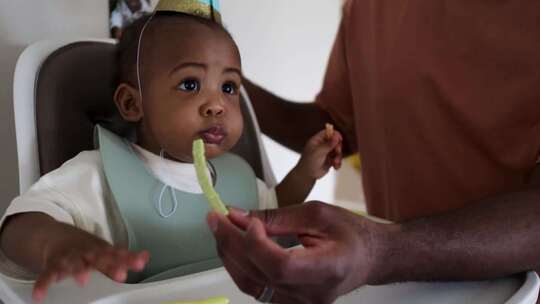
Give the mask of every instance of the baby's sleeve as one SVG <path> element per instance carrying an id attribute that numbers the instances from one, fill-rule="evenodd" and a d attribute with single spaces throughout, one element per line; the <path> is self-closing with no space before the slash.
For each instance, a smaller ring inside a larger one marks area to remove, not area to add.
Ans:
<path id="1" fill-rule="evenodd" d="M 26 193 L 14 199 L 3 216 L 0 221 L 0 228 L 4 224 L 6 219 L 11 216 L 24 213 L 33 212 L 42 213 L 50 216 L 59 221 L 73 225 L 73 217 L 62 206 L 62 198 L 59 194 L 54 192 L 50 188 L 43 185 L 43 180 L 36 184 Z M 31 281 L 36 279 L 37 274 L 31 272 L 13 262 L 0 250 L 0 272 L 10 278 L 22 281 Z"/>
<path id="2" fill-rule="evenodd" d="M 6 218 L 16 214 L 32 212 L 43 213 L 50 216 L 58 221 L 69 224 L 74 225 L 73 217 L 70 214 L 66 209 L 66 205 L 68 204 L 60 193 L 55 192 L 53 189 L 46 187 L 39 187 L 39 189 L 32 189 L 26 193 L 14 199 L 7 209 L 5 214 L 0 221 L 0 226 L 2 226 Z"/>
<path id="3" fill-rule="evenodd" d="M 98 211 L 103 209 L 103 179 L 98 151 L 85 151 L 66 163 L 58 169 L 44 176 L 27 191 L 13 200 L 0 220 L 0 230 L 8 217 L 24 213 L 40 213 L 45 214 L 60 222 L 68 224 L 94 234 L 100 231 L 105 231 L 106 235 L 98 235 L 110 242 L 110 234 L 104 216 Z M 0 272 L 9 277 L 20 280 L 30 280 L 35 279 L 36 275 L 25 270 L 8 259 L 0 249 Z"/>
<path id="4" fill-rule="evenodd" d="M 262 210 L 270 209 L 274 209 L 278 208 L 278 203 L 275 188 L 269 188 L 266 184 L 266 183 L 259 179 L 257 179 L 257 184 L 259 200 L 259 209 Z"/>

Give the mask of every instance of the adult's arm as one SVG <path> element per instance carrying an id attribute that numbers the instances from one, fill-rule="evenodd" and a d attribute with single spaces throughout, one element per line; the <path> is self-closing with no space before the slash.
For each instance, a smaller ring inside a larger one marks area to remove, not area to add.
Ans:
<path id="1" fill-rule="evenodd" d="M 304 146 L 308 140 L 310 138 L 325 127 L 325 123 L 334 123 L 330 116 L 313 102 L 306 103 L 294 102 L 280 97 L 255 84 L 248 79 L 244 79 L 243 84 L 249 94 L 253 106 L 259 123 L 263 132 L 276 141 L 285 146 L 299 153 L 303 150 Z"/>
<path id="2" fill-rule="evenodd" d="M 470 280 L 495 278 L 525 271 L 538 269 L 540 264 L 540 191 L 538 180 L 534 179 L 528 188 L 518 192 L 502 194 L 473 204 L 468 207 L 433 216 L 398 224 L 378 224 L 339 208 L 325 204 L 313 203 L 275 210 L 255 211 L 248 216 L 234 210 L 228 218 L 210 213 L 208 220 L 217 240 L 218 248 L 227 269 L 237 284 L 243 291 L 256 297 L 261 293 L 264 286 L 269 285 L 276 289 L 274 303 L 331 303 L 339 296 L 365 284 L 373 285 L 407 281 Z M 305 247 L 300 249 L 286 250 L 274 244 L 269 237 L 277 235 L 297 235 Z M 532 176 L 538 176 L 538 166 Z"/>
<path id="3" fill-rule="evenodd" d="M 263 132 L 278 142 L 300 153 L 308 139 L 324 128 L 325 123 L 331 123 L 344 135 L 343 147 L 346 154 L 355 152 L 356 147 L 354 127 L 353 102 L 348 63 L 346 56 L 345 30 L 346 22 L 342 21 L 335 40 L 327 66 L 322 87 L 314 102 L 295 102 L 282 98 L 255 84 L 248 79 L 244 79 L 244 86 L 249 94 Z M 344 9 L 345 16 L 348 9 Z"/>

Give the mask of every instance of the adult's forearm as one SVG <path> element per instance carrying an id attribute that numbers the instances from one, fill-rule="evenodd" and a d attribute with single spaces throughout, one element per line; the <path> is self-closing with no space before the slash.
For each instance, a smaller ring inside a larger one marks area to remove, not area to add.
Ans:
<path id="1" fill-rule="evenodd" d="M 540 190 L 529 190 L 521 192 L 503 195 L 483 201 L 466 208 L 443 214 L 401 224 L 396 231 L 386 234 L 376 245 L 379 256 L 375 274 L 369 283 L 378 284 L 403 281 L 432 280 L 472 280 L 492 278 L 530 270 L 538 269 L 540 265 L 540 196 Z"/>
<path id="2" fill-rule="evenodd" d="M 260 125 L 263 132 L 273 139 L 287 147 L 300 153 L 309 138 L 324 128 L 325 124 L 332 121 L 329 115 L 313 103 L 299 103 L 286 100 L 273 94 L 245 79 L 244 86 L 248 92 L 258 119 Z"/>

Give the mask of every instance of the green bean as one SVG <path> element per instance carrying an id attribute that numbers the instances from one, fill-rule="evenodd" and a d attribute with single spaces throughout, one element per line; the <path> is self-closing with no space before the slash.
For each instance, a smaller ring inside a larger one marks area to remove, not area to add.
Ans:
<path id="1" fill-rule="evenodd" d="M 218 193 L 216 192 L 211 183 L 207 173 L 207 167 L 206 163 L 204 143 L 202 139 L 196 139 L 193 144 L 193 157 L 198 181 L 204 194 L 206 197 L 212 210 L 223 214 L 228 216 L 228 210 L 221 200 Z"/>

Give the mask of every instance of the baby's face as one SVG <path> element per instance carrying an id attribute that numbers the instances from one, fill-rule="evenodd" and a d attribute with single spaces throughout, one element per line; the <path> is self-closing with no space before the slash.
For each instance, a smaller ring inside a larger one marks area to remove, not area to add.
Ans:
<path id="1" fill-rule="evenodd" d="M 240 138 L 243 128 L 243 121 L 240 108 L 241 64 L 237 47 L 226 34 L 218 30 L 196 22 L 180 19 L 176 21 L 169 20 L 150 27 L 148 31 L 157 31 L 144 36 L 149 38 L 143 42 L 143 53 L 141 57 L 141 72 L 143 92 L 142 106 L 144 111 L 139 130 L 139 143 L 149 150 L 163 149 L 167 156 L 182 161 L 192 161 L 192 144 L 195 139 L 202 138 L 205 143 L 207 158 L 213 158 L 231 149 Z"/>

